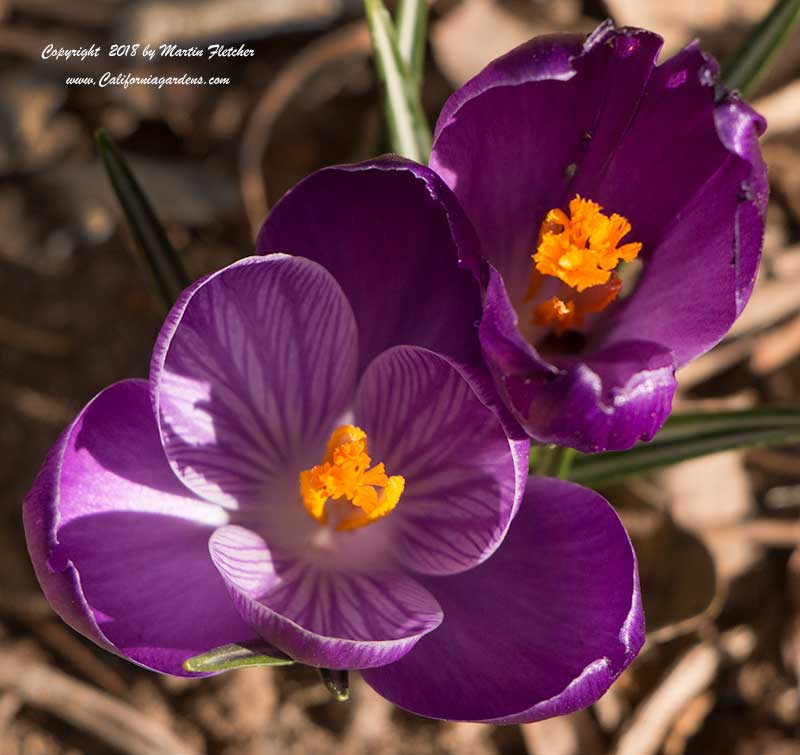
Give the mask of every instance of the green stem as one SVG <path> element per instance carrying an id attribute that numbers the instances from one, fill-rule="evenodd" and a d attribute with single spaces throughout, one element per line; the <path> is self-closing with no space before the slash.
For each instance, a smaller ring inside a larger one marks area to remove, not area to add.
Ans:
<path id="1" fill-rule="evenodd" d="M 400 52 L 396 31 L 390 15 L 381 0 L 363 0 L 371 35 L 376 67 L 384 92 L 385 115 L 393 151 L 402 156 L 421 163 L 427 162 L 432 144 L 430 129 L 421 104 L 418 90 Z"/>
<path id="2" fill-rule="evenodd" d="M 556 476 L 560 479 L 568 479 L 572 464 L 577 452 L 574 448 L 560 448 L 560 458 Z"/>
<path id="3" fill-rule="evenodd" d="M 410 81 L 418 92 L 422 84 L 425 56 L 425 47 L 428 9 L 425 0 L 400 0 L 397 15 L 397 21 L 396 25 L 399 51 L 409 73 Z"/>
<path id="4" fill-rule="evenodd" d="M 530 473 L 539 476 L 556 477 L 564 480 L 569 476 L 569 472 L 576 453 L 575 449 L 551 445 L 542 445 L 532 447 L 531 456 Z"/>

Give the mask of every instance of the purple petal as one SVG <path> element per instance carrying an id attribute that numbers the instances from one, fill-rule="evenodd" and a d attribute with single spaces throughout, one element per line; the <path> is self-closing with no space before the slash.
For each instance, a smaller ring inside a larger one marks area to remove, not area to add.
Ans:
<path id="1" fill-rule="evenodd" d="M 28 547 L 40 584 L 52 606 L 70 626 L 104 647 L 150 669 L 183 676 L 182 661 L 213 647 L 254 638 L 253 632 L 242 622 L 208 556 L 208 540 L 215 527 L 228 521 L 224 509 L 199 500 L 176 479 L 164 457 L 145 381 L 129 380 L 110 386 L 89 403 L 52 449 L 25 503 L 24 518 Z"/>
<path id="2" fill-rule="evenodd" d="M 718 102 L 714 85 L 716 66 L 693 44 L 654 71 L 634 120 L 601 176 L 578 176 L 575 188 L 630 219 L 636 239 L 643 242 L 643 272 L 632 297 L 603 324 L 600 342 L 609 343 L 632 339 L 654 341 L 674 350 L 678 367 L 715 345 L 723 337 L 741 311 L 752 289 L 762 242 L 767 193 L 766 171 L 758 149 L 758 137 L 766 127 L 763 119 L 743 103 L 729 97 Z"/>
<path id="3" fill-rule="evenodd" d="M 440 625 L 442 613 L 436 600 L 412 578 L 399 573 L 337 570 L 310 558 L 299 558 L 274 551 L 257 533 L 242 527 L 230 525 L 215 532 L 210 544 L 212 559 L 227 585 L 234 602 L 245 621 L 256 629 L 262 637 L 297 660 L 310 665 L 335 669 L 369 668 L 393 662 L 407 653 L 422 636 Z"/>
<path id="4" fill-rule="evenodd" d="M 427 578 L 423 581 L 440 602 L 446 616 L 441 626 L 421 640 L 404 658 L 386 667 L 364 671 L 364 679 L 384 697 L 417 714 L 437 718 L 508 724 L 534 721 L 583 708 L 598 699 L 636 655 L 645 637 L 635 556 L 627 536 L 615 512 L 598 494 L 568 482 L 530 477 L 525 499 L 501 548 L 484 564 L 459 576 Z"/>
<path id="5" fill-rule="evenodd" d="M 736 273 L 737 315 L 744 309 L 754 286 L 762 246 L 769 190 L 766 165 L 760 153 L 758 138 L 766 128 L 766 121 L 745 103 L 732 98 L 715 108 L 715 122 L 720 138 L 727 149 L 748 162 L 752 169 L 748 178 L 743 182 L 740 199 L 746 198 L 737 208 L 736 225 L 734 240 L 734 260 Z"/>
<path id="6" fill-rule="evenodd" d="M 587 40 L 574 34 L 537 37 L 493 62 L 451 97 L 439 117 L 430 164 L 454 191 L 480 236 L 485 258 L 501 272 L 513 301 L 523 296 L 530 278 L 531 261 L 544 215 L 552 208 L 562 206 L 575 192 L 570 190 L 575 169 L 583 163 L 595 173 L 624 134 L 642 93 L 661 45 L 661 38 L 646 31 L 629 29 L 617 30 L 605 23 Z"/>
<path id="7" fill-rule="evenodd" d="M 661 39 L 640 29 L 615 29 L 606 22 L 582 46 L 576 36 L 539 37 L 496 61 L 452 97 L 439 118 L 431 163 L 460 199 L 482 242 L 484 255 L 499 273 L 501 284 L 490 275 L 480 336 L 485 355 L 515 416 L 537 440 L 574 445 L 584 451 L 626 448 L 640 438 L 650 438 L 667 415 L 674 390 L 672 370 L 719 342 L 741 311 L 752 289 L 762 242 L 767 190 L 765 169 L 757 146 L 764 120 L 732 96 L 715 99 L 715 64 L 692 45 L 662 66 L 653 67 Z M 631 239 L 643 242 L 643 273 L 631 297 L 612 306 L 596 323 L 580 359 L 545 360 L 518 335 L 516 311 L 527 289 L 541 221 L 549 208 L 564 207 L 577 192 L 630 219 L 633 227 Z"/>
<path id="8" fill-rule="evenodd" d="M 484 316 L 480 327 L 481 339 L 501 394 L 517 420 L 538 442 L 572 446 L 585 453 L 629 448 L 641 439 L 649 441 L 662 425 L 669 414 L 676 387 L 674 357 L 671 351 L 659 344 L 642 340 L 623 341 L 574 357 L 547 362 L 523 339 L 517 328 L 517 316 L 509 301 L 499 274 L 491 268 L 486 296 Z"/>
<path id="9" fill-rule="evenodd" d="M 412 571 L 430 574 L 449 574 L 467 570 L 489 557 L 502 541 L 523 493 L 527 468 L 527 442 L 518 446 L 508 436 L 499 417 L 477 391 L 481 388 L 450 360 L 418 347 L 397 347 L 377 357 L 364 374 L 356 396 L 355 420 L 367 433 L 373 462 L 384 461 L 388 474 L 403 475 L 406 487 L 396 508 L 380 525 L 390 530 L 390 539 L 395 555 L 404 566 Z"/>
<path id="10" fill-rule="evenodd" d="M 393 156 L 355 165 L 322 169 L 302 181 L 274 207 L 260 233 L 257 245 L 258 252 L 290 252 L 316 261 L 329 270 L 341 286 L 353 308 L 358 326 L 361 348 L 360 365 L 362 370 L 377 355 L 393 345 L 408 344 L 427 347 L 467 363 L 480 358 L 475 324 L 480 318 L 480 296 L 472 275 L 458 267 L 459 260 L 472 260 L 477 254 L 475 235 L 454 197 L 440 178 L 427 168 Z"/>
<path id="11" fill-rule="evenodd" d="M 167 457 L 180 479 L 197 494 L 231 508 L 281 503 L 286 486 L 296 491 L 297 470 L 318 464 L 330 429 L 352 401 L 357 357 L 357 334 L 352 312 L 338 285 L 324 269 L 312 261 L 280 255 L 244 259 L 200 281 L 186 291 L 170 313 L 157 342 L 151 368 L 151 382 Z"/>

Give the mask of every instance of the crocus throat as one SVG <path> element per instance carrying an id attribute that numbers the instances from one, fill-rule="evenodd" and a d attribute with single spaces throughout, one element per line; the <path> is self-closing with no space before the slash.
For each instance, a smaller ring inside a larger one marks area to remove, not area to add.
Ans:
<path id="1" fill-rule="evenodd" d="M 526 301 L 533 300 L 542 293 L 543 283 L 549 278 L 562 282 L 557 294 L 537 302 L 534 307 L 532 321 L 537 325 L 553 327 L 558 335 L 581 327 L 587 314 L 600 312 L 616 298 L 621 288 L 621 282 L 615 271 L 621 261 L 629 262 L 636 258 L 643 246 L 640 242 L 632 242 L 620 245 L 621 240 L 631 231 L 631 225 L 627 218 L 615 213 L 609 216 L 604 214 L 599 204 L 577 195 L 569 202 L 569 214 L 558 208 L 550 209 L 541 227 L 538 247 L 532 257 L 534 265 Z M 548 285 L 550 294 L 553 287 Z"/>
<path id="2" fill-rule="evenodd" d="M 310 469 L 301 472 L 299 478 L 301 499 L 309 515 L 321 524 L 327 525 L 330 519 L 336 530 L 351 530 L 369 524 L 386 515 L 397 505 L 405 486 L 405 479 L 400 475 L 387 476 L 382 462 L 370 468 L 371 458 L 367 451 L 367 436 L 363 430 L 353 425 L 343 425 L 334 430 L 328 442 L 324 461 Z M 330 501 L 339 503 L 333 507 L 325 505 Z"/>

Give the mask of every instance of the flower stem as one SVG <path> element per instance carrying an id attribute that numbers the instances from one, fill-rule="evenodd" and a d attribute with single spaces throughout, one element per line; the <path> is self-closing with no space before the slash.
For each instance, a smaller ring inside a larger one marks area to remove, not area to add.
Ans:
<path id="1" fill-rule="evenodd" d="M 414 76 L 401 53 L 394 24 L 382 0 L 363 0 L 371 35 L 376 67 L 384 93 L 385 115 L 393 151 L 402 156 L 421 163 L 427 162 L 431 147 L 431 135 L 419 95 L 419 87 L 415 82 Z"/>
<path id="2" fill-rule="evenodd" d="M 400 0 L 397 12 L 397 20 L 396 25 L 399 51 L 408 71 L 410 79 L 417 93 L 420 93 L 423 77 L 425 58 L 425 49 L 428 7 L 425 0 Z"/>
<path id="3" fill-rule="evenodd" d="M 532 448 L 531 456 L 530 473 L 537 476 L 556 477 L 560 479 L 568 478 L 571 467 L 576 451 L 571 448 L 552 445 L 543 445 Z"/>

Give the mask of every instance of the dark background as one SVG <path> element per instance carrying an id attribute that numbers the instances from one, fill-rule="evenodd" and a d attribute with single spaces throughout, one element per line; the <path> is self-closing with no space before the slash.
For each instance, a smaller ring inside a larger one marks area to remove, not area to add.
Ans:
<path id="1" fill-rule="evenodd" d="M 173 679 L 146 672 L 88 644 L 52 614 L 32 575 L 22 535 L 20 505 L 48 448 L 82 405 L 104 386 L 123 377 L 144 376 L 163 313 L 136 255 L 92 143 L 93 130 L 104 126 L 123 148 L 193 277 L 249 254 L 268 207 L 297 180 L 322 165 L 365 159 L 385 149 L 378 95 L 357 0 L 71 0 L 0 0 L 0 755 L 208 753 L 222 755 L 461 753 L 472 755 L 788 755 L 800 752 L 798 743 L 800 647 L 800 458 L 797 447 L 727 453 L 685 464 L 605 493 L 624 515 L 639 553 L 650 636 L 640 657 L 606 697 L 589 711 L 539 724 L 507 728 L 425 721 L 393 708 L 356 679 L 350 703 L 334 703 L 309 669 L 251 669 L 201 681 Z M 772 125 L 763 143 L 772 186 L 764 260 L 755 296 L 729 339 L 683 372 L 678 406 L 742 407 L 797 401 L 800 374 L 800 42 L 796 34 L 754 98 Z M 589 31 L 605 16 L 663 34 L 669 54 L 698 35 L 706 49 L 724 58 L 770 5 L 770 0 L 558 0 L 554 2 L 483 0 L 433 2 L 425 99 L 432 121 L 448 94 L 492 58 L 533 35 L 555 30 Z M 254 57 L 225 60 L 98 58 L 76 61 L 41 61 L 42 48 L 133 42 L 161 43 L 168 39 L 182 44 L 223 42 L 255 48 Z M 107 88 L 66 86 L 66 76 L 98 76 L 106 70 L 139 74 L 229 76 L 229 87 Z"/>

